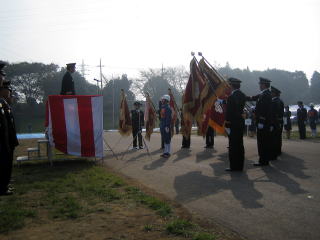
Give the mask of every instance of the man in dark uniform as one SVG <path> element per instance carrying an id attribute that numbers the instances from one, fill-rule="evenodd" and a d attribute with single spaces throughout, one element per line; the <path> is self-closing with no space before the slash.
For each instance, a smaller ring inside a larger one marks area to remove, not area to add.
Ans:
<path id="1" fill-rule="evenodd" d="M 9 187 L 11 177 L 12 169 L 13 157 L 13 153 L 15 148 L 18 144 L 15 127 L 14 120 L 10 106 L 12 100 L 11 89 L 9 88 L 10 84 L 10 81 L 4 81 L 5 72 L 2 69 L 4 65 L 0 64 L 0 195 L 8 195 L 12 194 L 12 191 Z"/>
<path id="2" fill-rule="evenodd" d="M 133 148 L 138 149 L 137 144 L 137 137 L 138 139 L 139 149 L 143 149 L 142 138 L 142 126 L 144 126 L 144 115 L 143 111 L 140 110 L 140 105 L 142 105 L 138 102 L 135 102 L 134 104 L 135 110 L 132 110 L 131 112 L 132 126 L 133 144 Z"/>
<path id="3" fill-rule="evenodd" d="M 213 128 L 209 126 L 208 127 L 206 133 L 206 146 L 203 148 L 213 148 L 214 144 L 214 133 L 215 133 Z"/>
<path id="4" fill-rule="evenodd" d="M 298 101 L 297 103 L 299 108 L 297 110 L 297 118 L 299 131 L 300 139 L 305 139 L 306 137 L 306 128 L 307 114 L 307 110 L 305 109 L 302 101 Z"/>
<path id="5" fill-rule="evenodd" d="M 62 81 L 61 91 L 60 94 L 63 95 L 75 95 L 74 80 L 73 82 L 72 73 L 76 72 L 75 71 L 75 67 L 76 63 L 70 63 L 65 65 L 67 65 L 67 71 L 64 75 Z"/>
<path id="6" fill-rule="evenodd" d="M 242 117 L 244 106 L 245 106 L 246 96 L 241 92 L 240 88 L 241 80 L 234 78 L 229 78 L 228 81 L 232 89 L 232 93 L 227 99 L 226 115 L 226 119 L 225 126 L 228 133 L 229 141 L 229 156 L 230 168 L 227 168 L 226 171 L 243 171 L 244 159 L 243 133 L 245 125 L 243 115 Z"/>
<path id="7" fill-rule="evenodd" d="M 271 93 L 269 89 L 271 80 L 265 78 L 259 77 L 259 84 L 261 92 L 259 95 L 247 98 L 247 100 L 256 101 L 256 110 L 255 110 L 257 129 L 257 141 L 259 158 L 259 162 L 254 164 L 254 166 L 262 166 L 269 165 L 270 155 L 270 147 L 271 143 L 270 141 L 271 119 L 271 110 L 272 100 Z"/>
<path id="8" fill-rule="evenodd" d="M 272 115 L 271 124 L 271 147 L 270 160 L 276 160 L 279 155 L 281 155 L 282 149 L 281 151 L 282 145 L 282 138 L 283 124 L 284 108 L 284 104 L 282 100 L 280 98 L 281 91 L 276 88 L 272 86 L 271 85 L 272 106 L 272 112 L 271 117 Z"/>

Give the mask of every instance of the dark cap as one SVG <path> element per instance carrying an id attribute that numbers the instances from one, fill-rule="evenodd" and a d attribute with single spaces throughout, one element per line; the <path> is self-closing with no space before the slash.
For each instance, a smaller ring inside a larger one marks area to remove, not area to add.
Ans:
<path id="1" fill-rule="evenodd" d="M 300 104 L 303 105 L 303 102 L 302 101 L 298 101 L 297 104 L 300 105 Z"/>
<path id="2" fill-rule="evenodd" d="M 239 83 L 237 84 L 241 83 L 241 80 L 240 80 L 236 78 L 230 77 L 229 79 L 228 77 L 228 82 L 232 84 L 233 83 Z"/>
<path id="3" fill-rule="evenodd" d="M 260 77 L 259 78 L 259 83 L 266 84 L 271 83 L 269 82 L 273 82 L 272 81 L 266 78 Z"/>
<path id="4" fill-rule="evenodd" d="M 65 65 L 68 67 L 73 67 L 77 64 L 75 63 L 69 63 Z"/>
<path id="5" fill-rule="evenodd" d="M 141 104 L 141 103 L 137 101 L 135 102 L 134 103 L 135 106 L 140 106 Z"/>
<path id="6" fill-rule="evenodd" d="M 4 73 L 3 68 L 7 65 L 5 63 L 1 62 L 0 63 L 0 75 L 5 76 L 6 76 L 5 71 Z"/>
<path id="7" fill-rule="evenodd" d="M 272 86 L 271 87 L 271 92 L 274 92 L 276 94 L 281 94 L 281 91 L 278 89 Z"/>

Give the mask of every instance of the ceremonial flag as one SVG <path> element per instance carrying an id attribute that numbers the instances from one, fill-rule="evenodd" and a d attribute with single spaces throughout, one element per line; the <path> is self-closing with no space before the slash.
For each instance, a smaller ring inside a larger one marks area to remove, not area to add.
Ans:
<path id="1" fill-rule="evenodd" d="M 219 133 L 221 134 L 225 134 L 225 126 L 224 128 L 226 109 L 226 104 L 224 104 L 220 101 L 215 101 L 210 110 L 209 120 L 208 121 L 208 125 L 214 129 Z M 227 98 L 231 93 L 231 88 L 229 87 L 227 87 L 224 92 L 224 94 L 219 96 L 220 99 L 222 100 L 226 100 Z"/>
<path id="2" fill-rule="evenodd" d="M 98 95 L 87 96 L 73 95 L 49 95 L 46 107 L 46 124 L 49 141 L 51 146 L 66 154 L 85 157 L 103 157 L 103 97 Z"/>
<path id="3" fill-rule="evenodd" d="M 172 112 L 171 129 L 171 136 L 175 135 L 174 134 L 174 129 L 177 118 L 177 114 L 178 110 L 176 106 L 178 105 L 176 103 L 174 97 L 170 88 L 168 90 L 168 94 L 170 97 L 170 102 L 169 104 Z"/>
<path id="4" fill-rule="evenodd" d="M 208 125 L 214 128 L 217 132 L 224 133 L 224 119 L 225 109 L 224 111 L 225 106 L 220 103 L 222 102 L 216 102 L 217 98 L 223 98 L 224 95 L 227 89 L 229 89 L 229 85 L 224 79 L 209 63 L 209 66 L 203 56 L 198 65 L 203 77 L 204 77 L 206 84 L 202 93 L 201 98 L 201 102 L 204 119 L 202 123 L 202 127 L 200 130 L 201 135 L 205 137 Z"/>
<path id="5" fill-rule="evenodd" d="M 120 107 L 119 126 L 119 133 L 123 136 L 128 136 L 131 134 L 132 130 L 132 123 L 126 97 L 123 89 L 122 88 L 121 93 Z"/>
<path id="6" fill-rule="evenodd" d="M 146 132 L 145 137 L 149 142 L 150 140 L 151 134 L 153 133 L 153 129 L 154 129 L 157 116 L 155 108 L 149 95 L 148 93 L 146 96 L 145 110 L 144 119 L 146 126 Z"/>
<path id="7" fill-rule="evenodd" d="M 205 81 L 198 67 L 195 57 L 194 56 L 190 63 L 190 75 L 186 87 L 183 100 L 183 110 L 184 124 L 185 128 L 184 129 L 184 136 L 187 137 L 191 134 L 191 131 L 193 120 L 196 120 L 198 127 L 198 131 L 202 126 L 203 114 L 201 102 L 201 95 L 203 95 L 203 91 L 205 87 Z"/>

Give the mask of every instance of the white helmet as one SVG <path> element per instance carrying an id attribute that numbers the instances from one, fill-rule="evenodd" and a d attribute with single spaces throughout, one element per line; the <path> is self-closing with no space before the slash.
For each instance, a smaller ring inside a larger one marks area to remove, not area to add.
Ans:
<path id="1" fill-rule="evenodd" d="M 168 100 L 166 101 L 170 102 L 170 96 L 168 95 L 163 95 L 161 99 L 164 100 Z"/>

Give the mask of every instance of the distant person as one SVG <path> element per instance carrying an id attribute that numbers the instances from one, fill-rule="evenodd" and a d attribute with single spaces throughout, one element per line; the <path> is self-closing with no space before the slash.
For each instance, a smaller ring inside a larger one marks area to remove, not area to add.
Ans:
<path id="1" fill-rule="evenodd" d="M 143 149 L 142 136 L 142 126 L 144 126 L 144 113 L 140 108 L 141 105 L 140 102 L 136 102 L 135 101 L 134 106 L 135 109 L 131 111 L 132 127 L 133 144 L 133 148 L 136 149 Z M 139 148 L 137 145 L 137 138 L 138 140 Z"/>
<path id="2" fill-rule="evenodd" d="M 208 126 L 206 133 L 206 144 L 204 148 L 207 148 L 212 149 L 214 146 L 214 137 L 215 133 L 214 129 L 210 126 Z"/>
<path id="3" fill-rule="evenodd" d="M 169 95 L 165 95 L 162 97 L 162 101 L 160 115 L 161 118 L 160 123 L 160 129 L 164 142 L 164 153 L 160 156 L 166 158 L 170 157 L 171 153 L 171 129 L 172 125 L 171 127 L 172 116 L 172 111 L 169 105 L 170 100 L 170 96 Z"/>
<path id="4" fill-rule="evenodd" d="M 318 112 L 315 108 L 314 110 L 314 105 L 312 102 L 310 105 L 310 110 L 308 112 L 308 118 L 310 126 L 311 131 L 311 135 L 312 137 L 316 137 L 317 135 L 317 128 L 318 116 Z"/>
<path id="5" fill-rule="evenodd" d="M 14 150 L 18 143 L 13 115 L 10 105 L 13 101 L 12 96 L 12 91 L 10 88 L 10 81 L 5 81 L 5 73 L 2 69 L 6 65 L 1 63 L 0 66 L 0 195 L 9 195 L 13 194 L 13 189 L 9 187 L 10 180 L 11 178 L 13 159 Z"/>
<path id="6" fill-rule="evenodd" d="M 291 111 L 289 110 L 289 106 L 286 106 L 285 109 L 284 116 L 283 120 L 284 118 L 284 128 L 286 132 L 287 139 L 290 139 L 291 132 L 292 128 L 291 119 Z"/>
<path id="7" fill-rule="evenodd" d="M 305 109 L 302 101 L 298 101 L 297 103 L 299 108 L 297 110 L 297 117 L 299 132 L 300 139 L 306 139 L 306 128 L 307 114 L 307 110 Z"/>
<path id="8" fill-rule="evenodd" d="M 259 158 L 259 162 L 254 164 L 254 166 L 264 166 L 269 165 L 271 147 L 270 149 L 271 141 L 270 137 L 271 117 L 271 109 L 272 99 L 270 89 L 269 91 L 271 80 L 264 78 L 260 77 L 259 86 L 261 91 L 258 95 L 251 97 L 247 97 L 247 101 L 256 101 L 256 107 L 255 112 L 257 128 L 257 142 Z"/>
<path id="9" fill-rule="evenodd" d="M 270 160 L 276 160 L 278 156 L 280 156 L 282 152 L 282 139 L 283 121 L 284 109 L 284 105 L 281 99 L 280 98 L 281 91 L 273 86 L 271 86 L 272 104 L 272 111 L 271 116 L 272 114 L 271 129 L 271 149 Z"/>
<path id="10" fill-rule="evenodd" d="M 74 83 L 72 75 L 75 71 L 76 67 L 75 68 L 76 63 L 68 63 L 70 64 L 66 64 L 67 68 L 67 72 L 64 75 L 62 81 L 61 91 L 60 94 L 63 95 L 75 95 L 75 90 Z"/>
<path id="11" fill-rule="evenodd" d="M 243 135 L 245 127 L 245 124 L 243 116 L 243 112 L 246 100 L 246 96 L 242 92 L 240 89 L 241 80 L 234 78 L 229 78 L 228 81 L 232 89 L 231 95 L 227 98 L 226 113 L 226 117 L 225 126 L 228 133 L 229 141 L 229 157 L 230 167 L 224 170 L 229 171 L 242 171 L 244 164 L 244 154 Z"/>
<path id="12" fill-rule="evenodd" d="M 159 123 L 159 128 L 161 124 L 161 113 L 160 115 L 162 106 L 162 101 L 160 100 L 158 105 L 159 107 L 158 113 Z M 160 130 L 161 140 L 161 145 L 160 149 L 164 149 L 164 139 L 161 131 Z"/>

